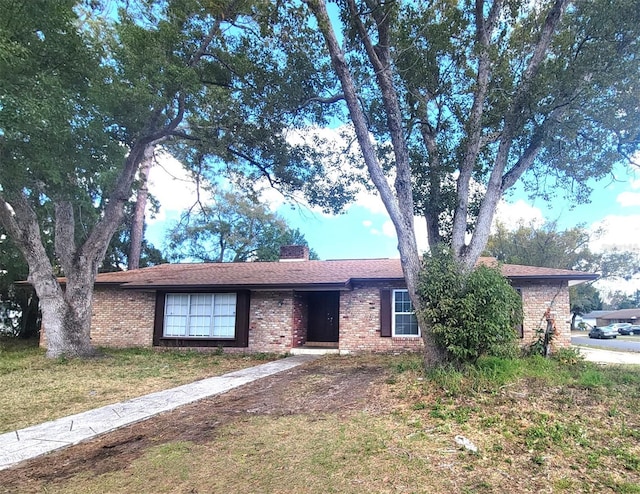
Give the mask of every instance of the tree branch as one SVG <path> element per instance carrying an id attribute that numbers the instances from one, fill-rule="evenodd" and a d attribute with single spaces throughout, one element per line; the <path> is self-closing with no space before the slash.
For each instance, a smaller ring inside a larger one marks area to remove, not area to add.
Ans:
<path id="1" fill-rule="evenodd" d="M 475 16 L 476 24 L 476 41 L 479 47 L 478 68 L 476 83 L 477 88 L 475 92 L 467 126 L 468 142 L 463 161 L 457 181 L 457 202 L 454 213 L 452 233 L 452 249 L 456 255 L 460 255 L 464 252 L 469 208 L 470 185 L 473 172 L 481 147 L 482 133 L 482 120 L 491 72 L 491 66 L 489 53 L 491 41 L 491 36 L 503 5 L 502 0 L 493 1 L 487 20 L 484 19 L 484 0 L 476 0 Z"/>
<path id="2" fill-rule="evenodd" d="M 371 8 L 378 32 L 378 44 L 374 45 L 360 16 L 354 0 L 347 0 L 349 11 L 359 35 L 363 42 L 370 62 L 374 70 L 377 83 L 380 88 L 395 158 L 395 168 L 396 174 L 395 185 L 397 201 L 392 201 L 399 215 L 398 219 L 401 223 L 395 224 L 397 234 L 401 245 L 400 254 L 404 261 L 409 262 L 408 259 L 417 255 L 413 216 L 414 209 L 410 161 L 402 123 L 402 114 L 397 93 L 394 86 L 393 75 L 390 63 L 389 15 L 380 5 L 371 0 L 367 4 Z M 402 204 L 402 208 L 397 208 L 397 203 Z"/>
<path id="3" fill-rule="evenodd" d="M 539 37 L 534 47 L 533 52 L 511 104 L 504 118 L 504 124 L 492 170 L 487 185 L 487 189 L 479 211 L 474 234 L 468 247 L 464 253 L 468 265 L 474 263 L 479 256 L 486 243 L 497 203 L 502 194 L 504 185 L 503 174 L 508 162 L 513 142 L 517 129 L 521 128 L 524 108 L 530 92 L 531 86 L 548 52 L 555 31 L 569 0 L 555 0 L 554 4 L 547 15 Z M 528 148 L 528 152 L 522 156 L 518 166 L 511 178 L 523 173 L 526 167 L 530 166 L 539 151 L 540 143 L 532 142 Z M 461 249 L 464 247 L 464 233 L 457 232 L 462 237 L 457 239 Z"/>
<path id="4" fill-rule="evenodd" d="M 320 97 L 313 97 L 308 99 L 301 104 L 300 108 L 303 108 L 309 105 L 309 104 L 317 102 L 323 104 L 332 104 L 345 99 L 343 92 L 326 98 Z"/>

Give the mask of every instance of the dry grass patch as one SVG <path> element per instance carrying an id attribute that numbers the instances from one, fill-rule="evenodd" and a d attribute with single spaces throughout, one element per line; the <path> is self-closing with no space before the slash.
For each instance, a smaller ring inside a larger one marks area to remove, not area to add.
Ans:
<path id="1" fill-rule="evenodd" d="M 122 350 L 103 349 L 102 356 L 86 360 L 74 359 L 47 359 L 43 351 L 32 343 L 13 339 L 0 339 L 0 402 L 0 433 L 14 430 L 142 395 L 259 364 L 276 357 L 272 355 L 222 355 L 215 352 L 173 351 L 161 351 L 143 348 Z"/>
<path id="2" fill-rule="evenodd" d="M 158 418 L 157 428 L 135 427 L 113 439 L 82 450 L 97 459 L 84 464 L 67 455 L 49 456 L 46 462 L 11 476 L 10 492 L 36 492 L 83 493 L 122 492 L 155 493 L 231 492 L 240 494 L 257 492 L 318 494 L 331 493 L 572 493 L 583 492 L 640 493 L 640 367 L 601 367 L 579 361 L 563 362 L 535 358 L 520 360 L 484 359 L 473 367 L 423 373 L 419 357 L 373 357 L 323 358 L 283 376 L 264 379 L 225 395 Z M 100 467 L 97 460 L 111 447 L 137 433 L 146 446 L 133 451 L 119 450 Z M 479 448 L 475 453 L 456 443 L 456 436 L 463 436 Z M 184 423 L 184 427 L 167 436 L 167 424 Z M 75 460 L 74 468 L 65 472 L 65 464 Z M 53 460 L 58 468 L 46 468 Z"/>

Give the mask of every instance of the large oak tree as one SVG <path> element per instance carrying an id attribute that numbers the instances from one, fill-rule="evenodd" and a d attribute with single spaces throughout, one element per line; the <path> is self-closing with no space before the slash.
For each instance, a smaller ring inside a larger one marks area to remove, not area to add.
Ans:
<path id="1" fill-rule="evenodd" d="M 564 185 L 584 201 L 587 180 L 607 175 L 615 164 L 626 160 L 638 149 L 640 126 L 639 46 L 640 4 L 637 0 L 593 1 L 547 0 L 536 2 L 495 0 L 410 2 L 369 0 L 339 0 L 330 15 L 325 0 L 305 0 L 314 21 L 323 36 L 337 82 L 333 92 L 316 101 L 344 102 L 371 178 L 395 226 L 405 278 L 416 307 L 421 305 L 414 292 L 421 263 L 414 232 L 414 214 L 425 218 L 431 247 L 446 241 L 461 264 L 470 270 L 485 247 L 498 201 L 522 177 L 533 194 L 549 194 L 554 181 Z M 423 324 L 427 363 L 437 361 L 441 356 Z"/>
<path id="2" fill-rule="evenodd" d="M 225 53 L 224 28 L 236 21 L 242 2 L 200 2 L 185 0 L 123 3 L 128 9 L 102 12 L 100 2 L 79 3 L 72 0 L 19 2 L 0 0 L 0 51 L 0 222 L 29 265 L 28 279 L 40 298 L 48 356 L 89 356 L 94 351 L 89 337 L 93 283 L 111 238 L 121 224 L 124 204 L 129 200 L 136 173 L 146 150 L 175 138 L 189 138 L 184 117 L 199 109 L 204 101 L 223 110 L 229 106 L 231 72 L 219 56 Z M 62 285 L 56 277 L 60 270 L 66 279 Z M 48 250 L 47 239 L 52 238 L 54 243 Z M 105 2 L 107 8 L 117 4 Z"/>

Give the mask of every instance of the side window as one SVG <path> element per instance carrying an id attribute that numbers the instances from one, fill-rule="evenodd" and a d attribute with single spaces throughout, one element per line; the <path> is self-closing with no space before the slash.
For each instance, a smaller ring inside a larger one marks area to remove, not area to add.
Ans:
<path id="1" fill-rule="evenodd" d="M 412 303 L 407 290 L 393 290 L 392 311 L 392 331 L 393 336 L 420 336 L 420 332 Z"/>

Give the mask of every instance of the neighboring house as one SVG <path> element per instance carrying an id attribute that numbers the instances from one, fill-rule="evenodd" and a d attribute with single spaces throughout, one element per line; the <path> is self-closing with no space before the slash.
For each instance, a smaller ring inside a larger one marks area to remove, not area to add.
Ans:
<path id="1" fill-rule="evenodd" d="M 624 309 L 613 311 L 607 311 L 599 315 L 596 320 L 596 326 L 604 326 L 615 323 L 625 323 L 640 324 L 640 308 L 633 308 L 631 309 Z"/>
<path id="2" fill-rule="evenodd" d="M 608 311 L 599 310 L 597 311 L 592 311 L 586 314 L 576 317 L 576 326 L 581 322 L 585 323 L 587 327 L 586 329 L 590 329 L 598 325 L 597 322 L 598 318 L 605 314 L 606 314 L 612 311 Z"/>
<path id="3" fill-rule="evenodd" d="M 423 345 L 398 259 L 378 259 L 309 261 L 307 247 L 289 246 L 282 248 L 280 262 L 169 264 L 129 271 L 99 274 L 95 283 L 91 337 L 95 346 L 224 347 L 227 351 L 297 353 L 316 347 L 333 349 L 342 353 L 369 351 L 386 352 L 417 350 Z M 546 327 L 545 310 L 550 306 L 559 332 L 556 342 L 560 347 L 570 345 L 570 313 L 568 285 L 595 279 L 596 275 L 565 270 L 503 264 L 502 271 L 523 296 L 524 322 L 519 331 L 524 345 L 534 340 L 536 329 Z M 486 263 L 495 263 L 495 259 L 482 259 Z"/>

